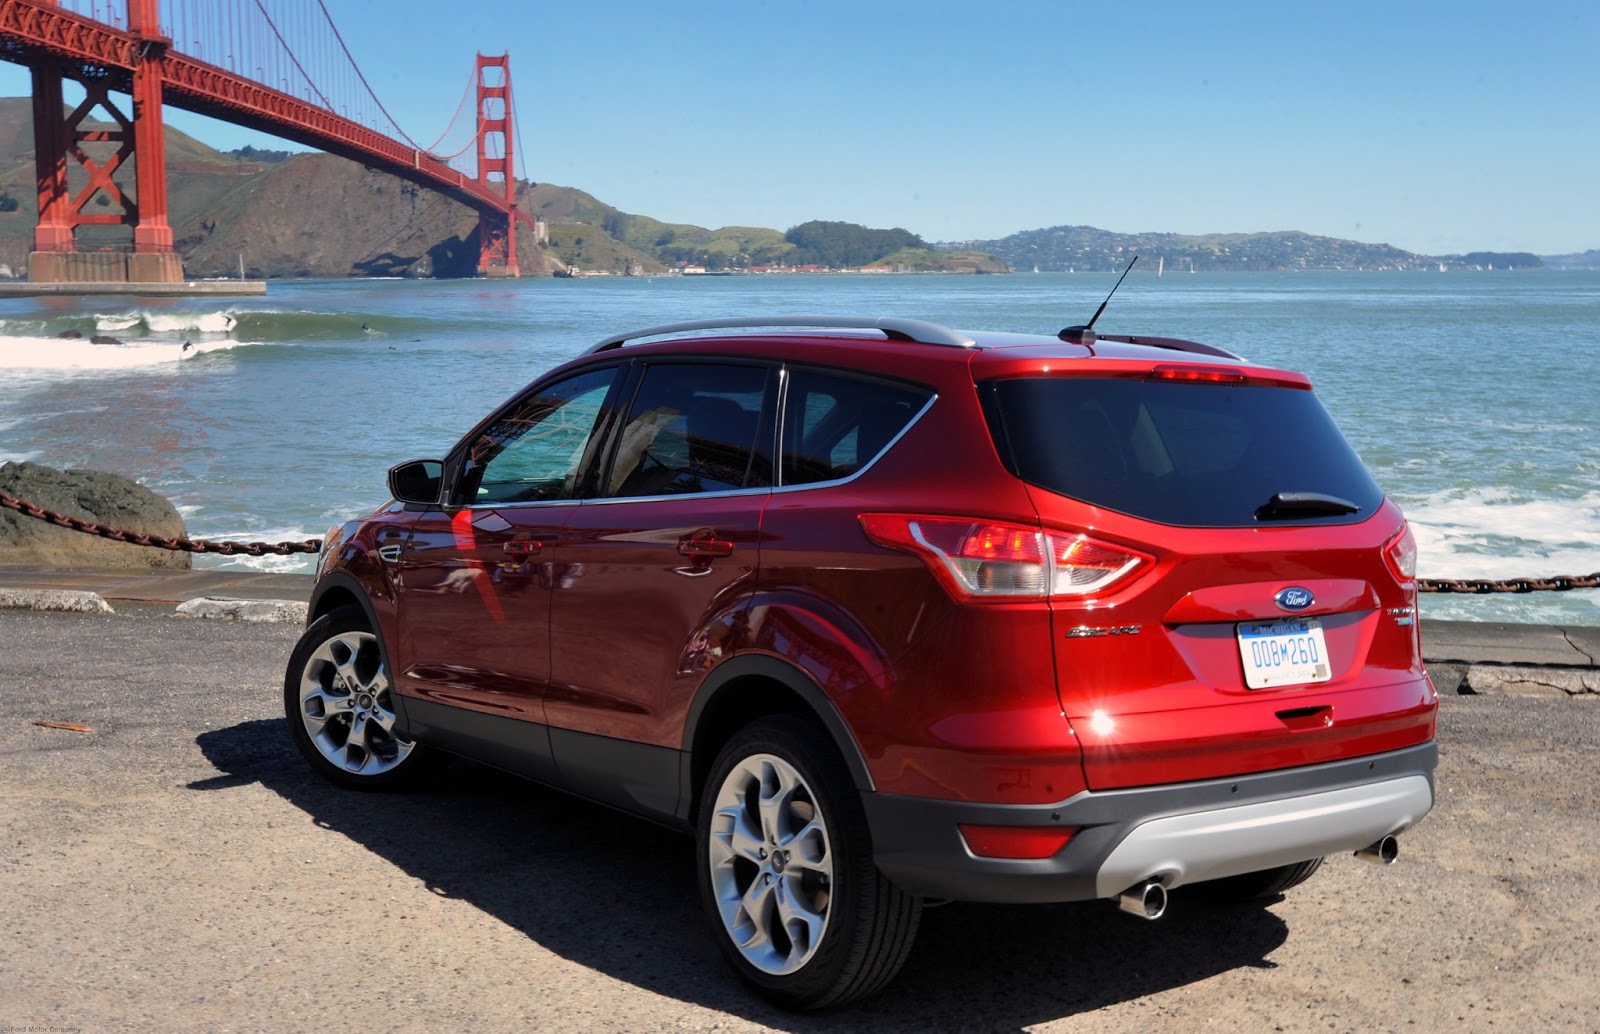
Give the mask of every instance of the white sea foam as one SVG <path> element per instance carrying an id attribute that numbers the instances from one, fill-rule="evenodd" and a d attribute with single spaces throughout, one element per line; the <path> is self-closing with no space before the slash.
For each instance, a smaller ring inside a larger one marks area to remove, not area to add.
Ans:
<path id="1" fill-rule="evenodd" d="M 273 554 L 256 557 L 245 555 L 225 556 L 217 554 L 205 554 L 210 558 L 205 565 L 276 573 L 300 573 L 314 570 L 316 554 L 296 553 L 285 556 Z M 190 535 L 216 541 L 254 542 L 259 541 L 274 544 L 281 542 L 302 542 L 321 535 L 296 528 L 279 527 L 244 531 L 230 530 L 224 533 L 199 534 L 191 527 Z"/>
<path id="2" fill-rule="evenodd" d="M 1424 577 L 1497 579 L 1559 575 L 1585 575 L 1600 568 L 1600 490 L 1575 498 L 1527 497 L 1511 489 L 1501 487 L 1440 492 L 1405 507 L 1419 546 L 1419 574 Z"/>
<path id="3" fill-rule="evenodd" d="M 130 341 L 115 345 L 94 344 L 87 340 L 32 337 L 0 337 L 0 370 L 33 371 L 66 371 L 81 370 L 114 371 L 142 368 L 193 358 L 201 354 L 238 347 L 242 342 L 231 340 L 195 342 L 186 350 L 181 344 L 170 341 Z"/>
<path id="4" fill-rule="evenodd" d="M 273 554 L 256 557 L 245 555 L 218 558 L 225 562 L 213 565 L 208 563 L 204 566 L 228 569 L 244 569 L 269 573 L 281 574 L 310 573 L 314 571 L 316 558 L 314 554 L 295 554 L 283 556 Z"/>
<path id="5" fill-rule="evenodd" d="M 96 329 L 103 331 L 124 331 L 141 324 L 145 320 L 142 314 L 135 313 L 120 315 L 96 315 Z"/>
<path id="6" fill-rule="evenodd" d="M 154 333 L 166 333 L 192 331 L 206 333 L 226 333 L 232 330 L 237 321 L 233 315 L 227 312 L 199 313 L 180 314 L 148 314 L 143 317 L 146 325 Z"/>
<path id="7" fill-rule="evenodd" d="M 0 463 L 9 462 L 26 462 L 34 460 L 42 454 L 38 451 L 14 452 L 0 451 Z"/>

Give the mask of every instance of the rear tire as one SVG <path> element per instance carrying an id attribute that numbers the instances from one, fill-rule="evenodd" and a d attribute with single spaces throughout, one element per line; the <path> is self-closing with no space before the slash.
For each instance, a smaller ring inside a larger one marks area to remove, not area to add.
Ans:
<path id="1" fill-rule="evenodd" d="M 755 722 L 735 734 L 714 761 L 703 787 L 697 827 L 697 869 L 701 898 L 715 939 L 737 974 L 767 999 L 789 1009 L 814 1009 L 843 1004 L 878 991 L 896 975 L 910 952 L 920 922 L 921 900 L 898 889 L 876 868 L 860 799 L 832 742 L 814 724 L 795 716 L 776 716 Z"/>
<path id="2" fill-rule="evenodd" d="M 396 732 L 395 701 L 384 651 L 363 610 L 350 605 L 333 610 L 310 624 L 293 649 L 285 675 L 284 696 L 285 710 L 292 738 L 311 767 L 327 779 L 345 786 L 367 790 L 396 789 L 411 783 L 432 766 L 433 754 Z"/>
<path id="3" fill-rule="evenodd" d="M 1248 902 L 1275 897 L 1304 882 L 1320 868 L 1325 859 L 1317 858 L 1306 861 L 1196 884 L 1195 888 L 1214 900 L 1221 902 Z"/>

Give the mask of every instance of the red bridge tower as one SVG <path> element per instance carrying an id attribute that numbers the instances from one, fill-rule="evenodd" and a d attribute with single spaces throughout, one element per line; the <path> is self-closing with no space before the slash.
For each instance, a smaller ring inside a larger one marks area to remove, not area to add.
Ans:
<path id="1" fill-rule="evenodd" d="M 132 117 L 127 116 L 109 97 L 112 81 L 68 71 L 69 62 L 53 57 L 35 59 L 31 68 L 39 219 L 29 264 L 31 282 L 182 282 L 183 272 L 168 217 L 162 108 L 163 60 L 171 42 L 160 30 L 157 0 L 128 0 L 128 32 L 136 44 L 131 73 Z M 77 251 L 76 230 L 82 225 L 128 225 L 133 229 L 132 252 L 109 247 L 87 252 Z M 69 75 L 81 82 L 87 96 L 77 108 L 64 116 L 62 78 Z M 132 198 L 122 191 L 112 177 L 131 156 L 134 164 L 135 188 Z M 85 142 L 119 144 L 116 152 L 98 162 L 81 147 Z M 87 184 L 74 195 L 68 183 L 72 160 L 87 173 Z M 117 129 L 88 129 L 83 126 L 98 110 L 110 116 Z M 115 211 L 93 212 L 87 208 L 100 198 Z"/>
<path id="2" fill-rule="evenodd" d="M 479 224 L 480 255 L 477 272 L 484 277 L 520 277 L 515 240 L 516 208 L 516 185 L 514 171 L 509 53 L 494 58 L 480 53 L 476 57 L 477 105 L 477 172 L 480 185 L 504 194 L 508 205 L 507 213 L 481 212 Z M 493 150 L 499 151 L 499 158 L 491 155 Z"/>

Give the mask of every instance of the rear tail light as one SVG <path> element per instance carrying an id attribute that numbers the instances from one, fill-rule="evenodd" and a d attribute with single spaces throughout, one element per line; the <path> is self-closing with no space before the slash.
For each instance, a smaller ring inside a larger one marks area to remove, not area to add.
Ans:
<path id="1" fill-rule="evenodd" d="M 1408 524 L 1384 546 L 1384 558 L 1392 573 L 1404 584 L 1415 580 L 1418 546 Z"/>
<path id="2" fill-rule="evenodd" d="M 1104 592 L 1150 562 L 1152 558 L 1078 534 L 1045 531 L 1024 525 L 960 518 L 863 513 L 859 519 L 868 537 L 880 545 L 920 555 L 948 590 L 958 599 L 1040 599 L 1054 597 L 1084 597 Z"/>

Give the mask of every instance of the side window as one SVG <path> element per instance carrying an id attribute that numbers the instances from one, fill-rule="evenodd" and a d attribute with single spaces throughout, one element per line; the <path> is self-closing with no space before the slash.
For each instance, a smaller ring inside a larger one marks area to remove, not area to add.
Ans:
<path id="1" fill-rule="evenodd" d="M 790 371 L 786 400 L 781 484 L 794 485 L 840 479 L 855 473 L 876 458 L 922 409 L 929 396 L 927 392 L 902 385 L 856 378 L 826 371 L 795 368 Z"/>
<path id="2" fill-rule="evenodd" d="M 614 497 L 628 497 L 689 494 L 771 486 L 770 441 L 772 437 L 768 386 L 771 371 L 766 367 L 685 363 L 649 365 L 629 409 L 602 494 Z"/>
<path id="3" fill-rule="evenodd" d="M 551 386 L 519 401 L 492 423 L 471 445 L 458 500 L 461 504 L 543 501 L 575 498 L 579 488 L 578 479 L 596 444 L 594 434 L 601 408 L 618 374 L 618 367 L 583 373 Z"/>

